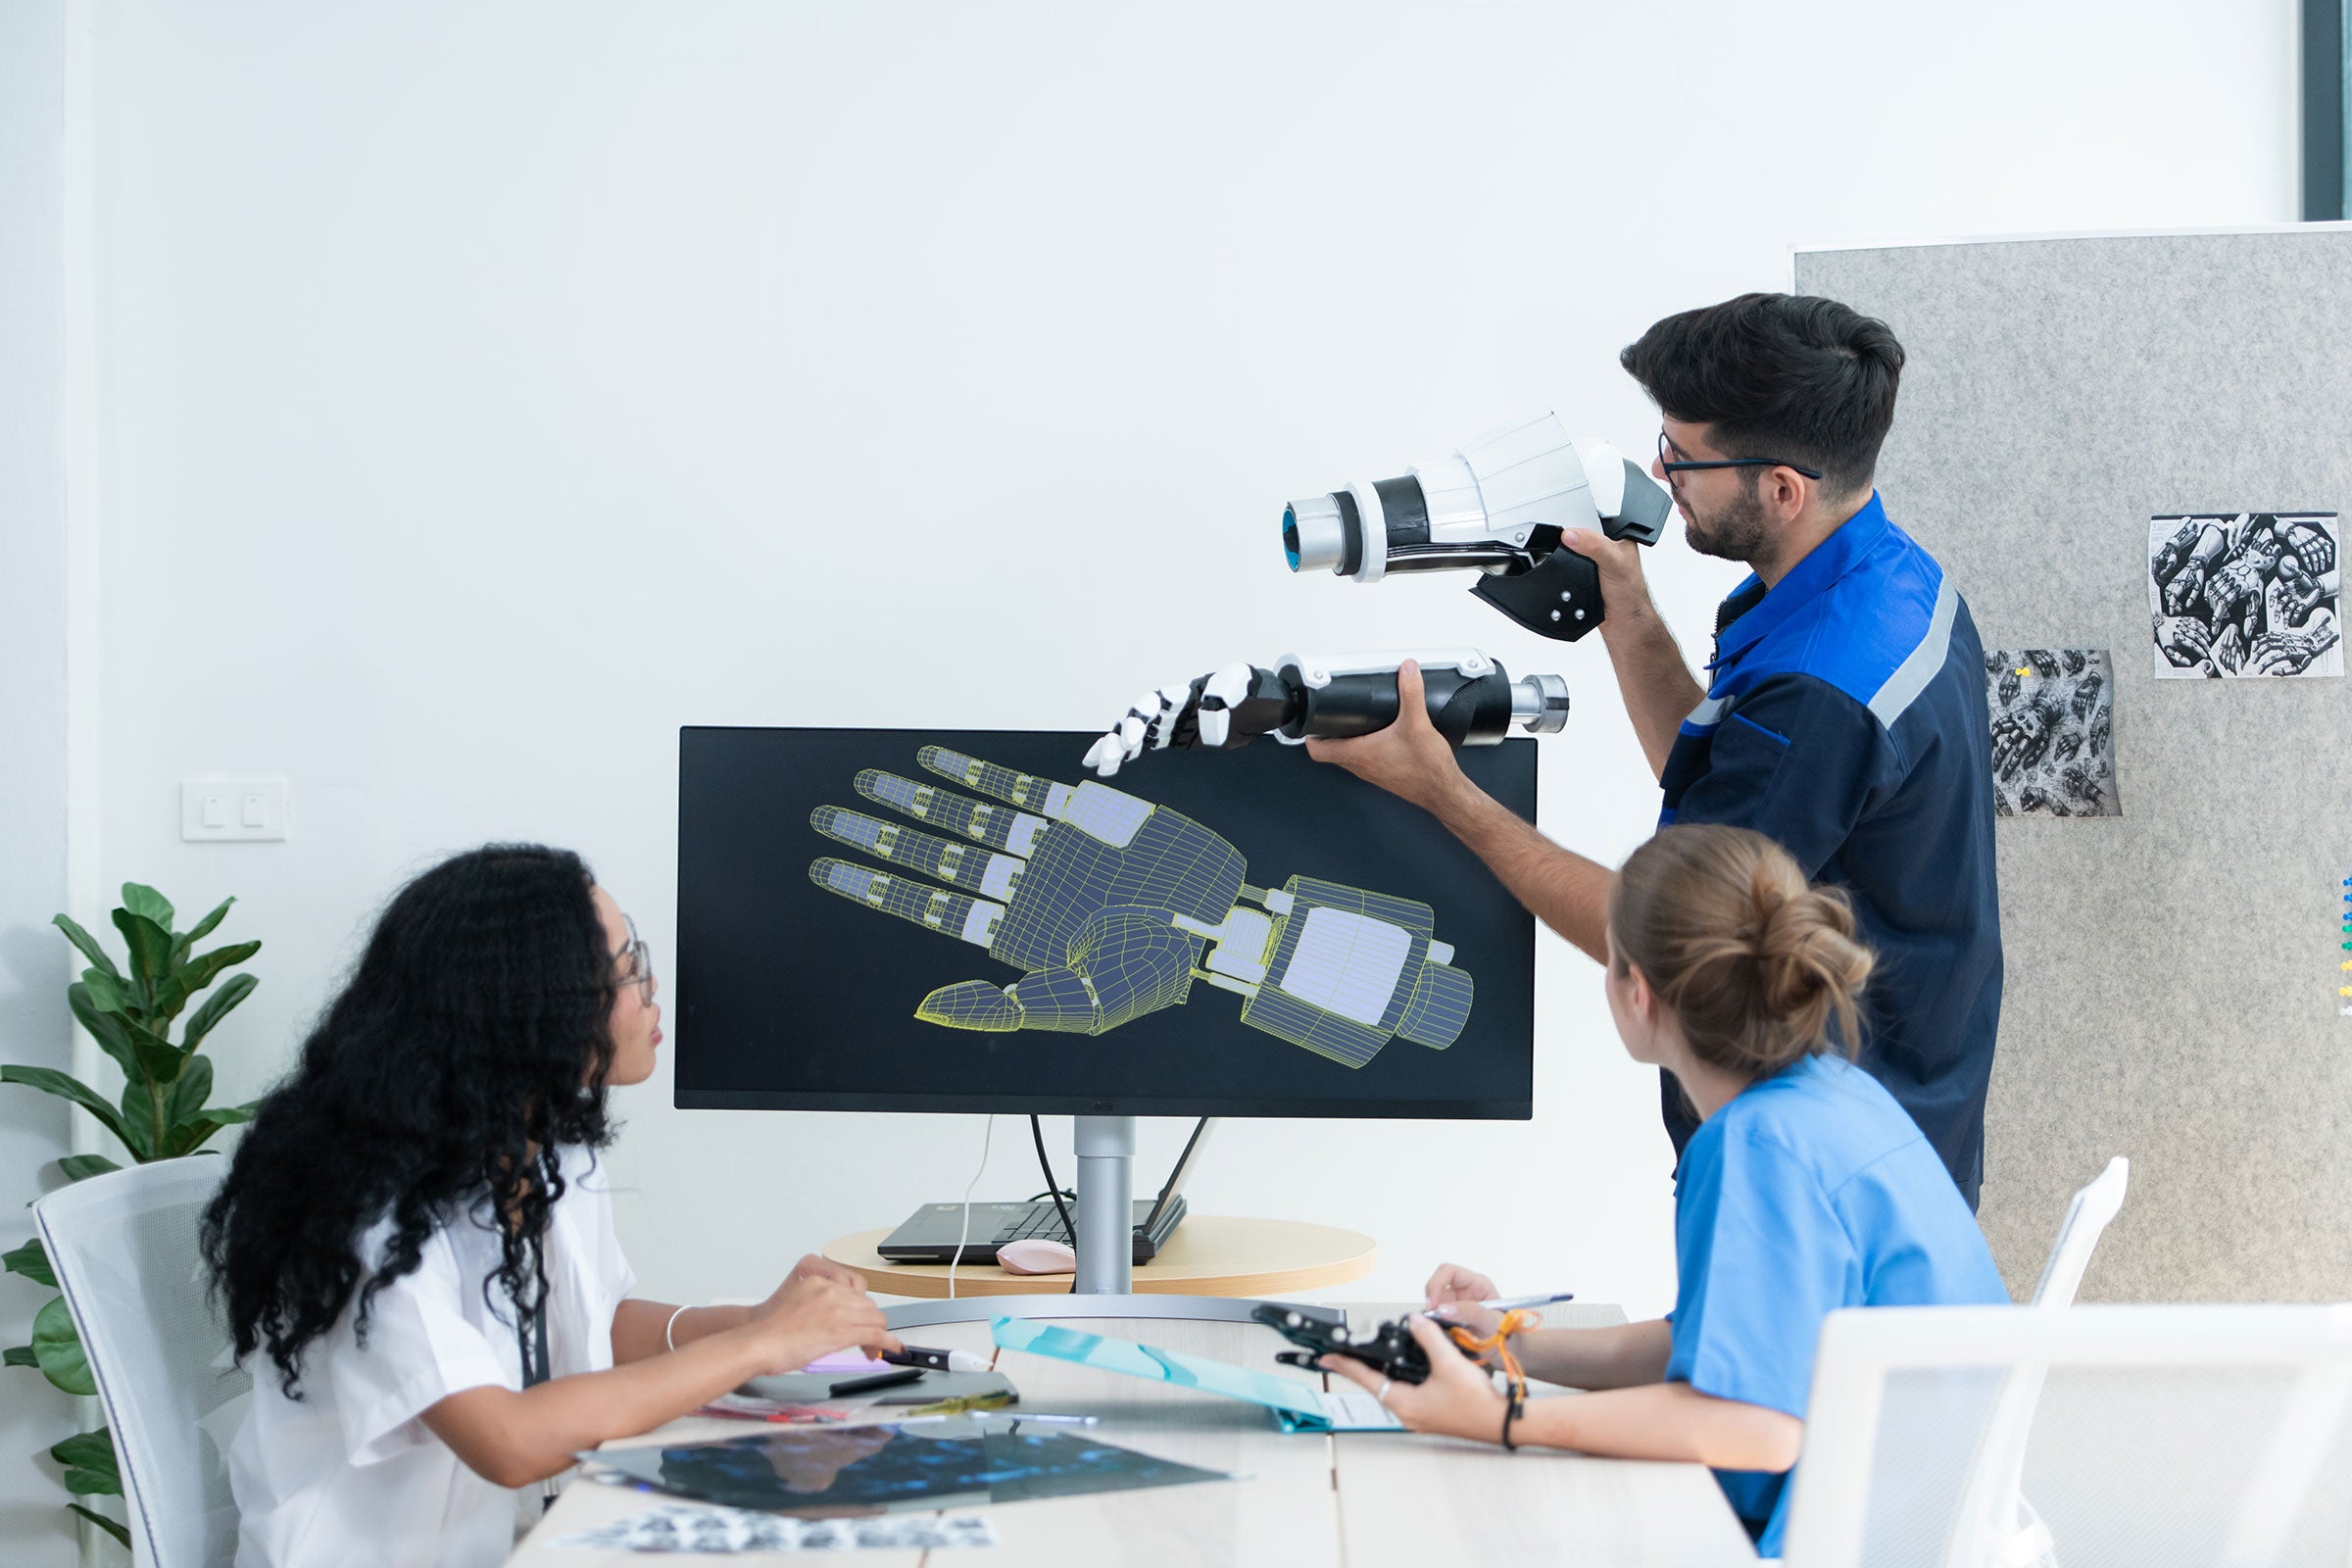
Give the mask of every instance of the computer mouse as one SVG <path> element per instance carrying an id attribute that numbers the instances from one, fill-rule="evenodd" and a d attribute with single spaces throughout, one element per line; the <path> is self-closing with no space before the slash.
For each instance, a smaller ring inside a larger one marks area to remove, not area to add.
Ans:
<path id="1" fill-rule="evenodd" d="M 1004 1272 L 1023 1275 L 1071 1274 L 1075 1272 L 1075 1252 L 1069 1246 L 1055 1241 L 1032 1238 L 1013 1241 L 1000 1245 L 997 1250 L 998 1264 Z"/>

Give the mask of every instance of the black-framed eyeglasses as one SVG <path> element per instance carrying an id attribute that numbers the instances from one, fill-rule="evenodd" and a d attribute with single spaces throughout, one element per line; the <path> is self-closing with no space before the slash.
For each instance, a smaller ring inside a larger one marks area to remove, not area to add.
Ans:
<path id="1" fill-rule="evenodd" d="M 619 986 L 635 985 L 644 1004 L 651 1005 L 656 978 L 651 959 L 650 949 L 638 934 L 631 917 L 623 916 L 631 940 L 618 956 L 622 967 L 616 981 Z"/>
<path id="2" fill-rule="evenodd" d="M 1658 440 L 1658 451 L 1662 471 L 1671 477 L 1675 473 L 1688 471 L 1728 468 L 1787 466 L 1807 478 L 1819 482 L 1824 475 L 1815 469 L 1782 460 L 1765 458 L 1700 461 L 1680 460 L 1675 456 L 1675 449 L 1662 428 Z"/>

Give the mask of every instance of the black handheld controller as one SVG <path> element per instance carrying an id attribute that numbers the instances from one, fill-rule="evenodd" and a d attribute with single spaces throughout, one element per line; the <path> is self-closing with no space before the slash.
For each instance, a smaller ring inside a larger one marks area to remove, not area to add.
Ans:
<path id="1" fill-rule="evenodd" d="M 1254 1307 L 1251 1318 L 1273 1329 L 1301 1349 L 1278 1352 L 1275 1359 L 1284 1364 L 1314 1370 L 1321 1354 L 1341 1354 L 1356 1359 L 1397 1383 L 1417 1384 L 1427 1381 L 1431 1369 L 1427 1355 L 1402 1320 L 1385 1322 L 1369 1334 L 1356 1336 L 1344 1326 L 1333 1326 L 1273 1302 Z M 1476 1359 L 1475 1352 L 1463 1350 L 1463 1355 Z"/>

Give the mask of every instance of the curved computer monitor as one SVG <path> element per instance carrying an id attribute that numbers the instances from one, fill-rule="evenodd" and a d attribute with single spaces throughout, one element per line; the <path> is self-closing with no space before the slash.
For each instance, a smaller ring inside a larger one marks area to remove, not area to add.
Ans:
<path id="1" fill-rule="evenodd" d="M 1092 734 L 994 730 L 688 727 L 681 731 L 678 936 L 674 991 L 675 1101 L 680 1107 L 1186 1115 L 1526 1118 L 1532 1113 L 1533 920 L 1472 855 L 1426 813 L 1295 749 L 1267 742 L 1232 752 L 1153 752 L 1104 783 L 1079 765 Z M 1535 744 L 1520 740 L 1461 752 L 1469 775 L 1511 809 L 1534 818 Z"/>

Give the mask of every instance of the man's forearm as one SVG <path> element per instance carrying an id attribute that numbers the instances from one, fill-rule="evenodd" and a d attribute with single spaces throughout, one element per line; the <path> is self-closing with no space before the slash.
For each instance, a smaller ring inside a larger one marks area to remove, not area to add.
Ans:
<path id="1" fill-rule="evenodd" d="M 1611 606 L 1601 627 L 1624 703 L 1654 776 L 1661 776 L 1682 720 L 1705 698 L 1704 688 L 1693 678 L 1674 637 L 1650 602 L 1645 598 L 1631 604 Z"/>
<path id="2" fill-rule="evenodd" d="M 1435 815 L 1483 860 L 1518 901 L 1545 924 L 1599 962 L 1606 962 L 1605 920 L 1614 872 L 1558 845 L 1464 778 L 1432 808 Z"/>

